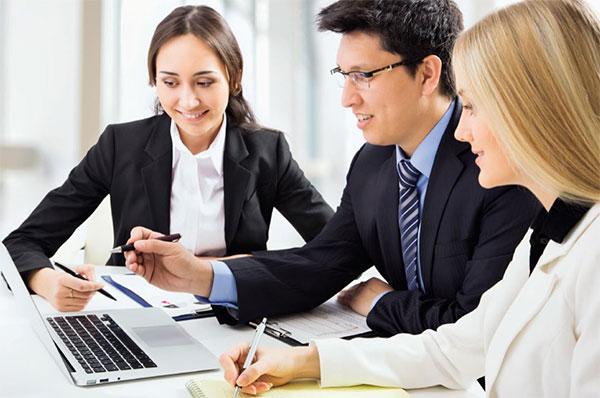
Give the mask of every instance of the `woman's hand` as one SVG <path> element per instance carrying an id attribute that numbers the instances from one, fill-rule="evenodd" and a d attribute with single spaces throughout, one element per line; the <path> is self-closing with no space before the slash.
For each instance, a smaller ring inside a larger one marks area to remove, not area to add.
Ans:
<path id="1" fill-rule="evenodd" d="M 249 350 L 249 344 L 241 344 L 221 355 L 220 362 L 224 372 L 225 380 L 234 386 L 238 385 L 242 388 L 242 392 L 254 395 L 267 391 L 273 386 L 283 385 L 294 379 L 303 378 L 320 378 L 320 367 L 317 347 L 312 344 L 307 347 L 284 348 L 282 349 L 260 348 L 256 351 L 255 362 L 240 374 L 240 372 Z"/>
<path id="2" fill-rule="evenodd" d="M 82 280 L 74 277 L 64 272 L 49 268 L 43 268 L 32 272 L 29 277 L 28 281 L 28 285 L 33 291 L 46 299 L 54 307 L 58 310 L 64 312 L 82 311 L 96 291 L 103 287 L 102 283 L 94 281 L 94 266 L 89 264 L 76 266 L 73 270 L 81 275 L 85 276 L 88 280 Z"/>

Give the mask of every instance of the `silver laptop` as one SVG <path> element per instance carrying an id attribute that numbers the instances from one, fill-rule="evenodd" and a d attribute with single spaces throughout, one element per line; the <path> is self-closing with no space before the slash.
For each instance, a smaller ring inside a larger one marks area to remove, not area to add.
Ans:
<path id="1" fill-rule="evenodd" d="M 215 356 L 189 334 L 160 308 L 144 308 L 68 313 L 53 312 L 41 313 L 36 306 L 25 284 L 4 245 L 0 243 L 0 267 L 13 293 L 20 311 L 27 316 L 34 330 L 50 354 L 66 376 L 77 385 L 83 386 L 150 377 L 217 369 L 218 362 Z"/>

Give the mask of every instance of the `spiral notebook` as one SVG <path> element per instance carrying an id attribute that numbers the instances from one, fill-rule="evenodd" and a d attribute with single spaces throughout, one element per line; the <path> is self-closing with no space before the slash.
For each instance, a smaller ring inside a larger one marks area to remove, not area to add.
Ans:
<path id="1" fill-rule="evenodd" d="M 380 398 L 409 398 L 409 394 L 405 390 L 398 388 L 388 388 L 363 385 L 350 387 L 320 388 L 319 384 L 315 381 L 302 381 L 292 383 L 279 387 L 275 387 L 271 390 L 260 395 L 260 397 L 271 398 L 309 398 L 314 397 L 333 398 L 337 397 L 342 398 L 362 398 L 367 397 Z M 186 386 L 193 398 L 231 398 L 235 389 L 223 380 L 207 379 L 200 379 L 196 378 L 189 381 Z M 239 397 L 247 398 L 253 396 L 241 393 Z"/>

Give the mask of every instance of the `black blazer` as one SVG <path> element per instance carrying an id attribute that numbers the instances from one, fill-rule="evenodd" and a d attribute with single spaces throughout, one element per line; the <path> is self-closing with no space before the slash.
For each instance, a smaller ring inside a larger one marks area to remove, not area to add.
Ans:
<path id="1" fill-rule="evenodd" d="M 169 233 L 172 171 L 172 145 L 170 133 L 171 118 L 164 114 L 137 121 L 108 126 L 97 142 L 78 165 L 72 170 L 64 184 L 47 195 L 20 227 L 5 238 L 4 242 L 20 271 L 24 272 L 51 265 L 48 260 L 81 223 L 86 220 L 106 196 L 110 194 L 115 246 L 126 242 L 132 228 L 141 225 L 165 234 Z M 286 217 L 306 241 L 316 236 L 333 212 L 314 187 L 310 184 L 292 157 L 282 132 L 261 129 L 253 131 L 227 124 L 223 165 L 225 229 L 226 250 L 228 255 L 265 249 L 272 212 L 275 207 Z M 123 255 L 113 255 L 107 263 L 124 265 Z"/>
<path id="2" fill-rule="evenodd" d="M 367 321 L 370 327 L 380 335 L 391 335 L 401 332 L 418 333 L 456 320 L 476 307 L 482 293 L 501 279 L 516 246 L 525 233 L 539 206 L 534 196 L 524 189 L 517 187 L 504 187 L 486 190 L 478 184 L 479 171 L 469 145 L 455 140 L 453 134 L 460 117 L 461 105 L 457 100 L 451 120 L 441 142 L 433 164 L 424 204 L 420 237 L 420 263 L 426 293 L 407 290 L 398 226 L 398 179 L 394 146 L 375 146 L 367 144 L 360 149 L 351 164 L 341 202 L 334 216 L 316 238 L 301 248 L 283 251 L 256 253 L 255 257 L 226 261 L 236 278 L 240 321 L 310 309 L 327 300 L 373 264 L 395 290 L 381 298 L 368 316 Z M 234 321 L 220 313 L 220 322 Z"/>

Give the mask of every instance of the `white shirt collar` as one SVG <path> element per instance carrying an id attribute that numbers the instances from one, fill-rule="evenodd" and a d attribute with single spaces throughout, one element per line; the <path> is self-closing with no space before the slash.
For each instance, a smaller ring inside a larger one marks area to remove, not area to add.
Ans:
<path id="1" fill-rule="evenodd" d="M 184 144 L 181 139 L 178 128 L 175 122 L 171 119 L 170 133 L 173 145 L 173 165 L 179 156 L 183 155 L 192 157 L 198 160 L 201 159 L 210 159 L 213 166 L 221 177 L 223 173 L 223 158 L 225 145 L 226 127 L 226 115 L 224 115 L 222 124 L 215 138 L 208 148 L 204 151 L 194 155 Z"/>

